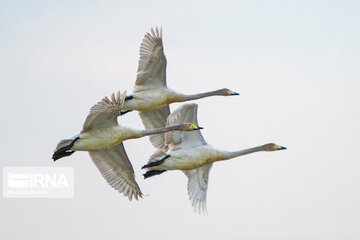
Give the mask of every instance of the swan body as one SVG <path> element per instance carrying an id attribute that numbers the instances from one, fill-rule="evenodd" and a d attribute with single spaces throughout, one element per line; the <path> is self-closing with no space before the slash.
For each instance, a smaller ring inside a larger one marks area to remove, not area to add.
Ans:
<path id="1" fill-rule="evenodd" d="M 92 130 L 79 134 L 80 139 L 74 143 L 73 147 L 69 150 L 74 151 L 99 151 L 108 149 L 117 145 L 126 140 L 131 139 L 137 138 L 141 137 L 141 131 L 134 129 L 118 125 L 113 127 Z"/>
<path id="2" fill-rule="evenodd" d="M 157 150 L 150 158 L 149 163 L 142 167 L 148 169 L 144 176 L 146 178 L 160 174 L 168 170 L 182 170 L 188 178 L 188 194 L 195 211 L 201 213 L 206 213 L 206 197 L 209 173 L 214 162 L 232 159 L 236 157 L 261 151 L 274 151 L 286 149 L 286 148 L 273 143 L 233 152 L 218 150 L 206 143 L 201 133 L 199 131 L 195 132 L 169 132 L 165 134 L 165 140 L 164 144 L 168 148 L 161 150 Z M 183 104 L 167 118 L 167 126 L 175 125 L 185 121 L 190 121 L 197 125 L 197 104 Z"/>
<path id="3" fill-rule="evenodd" d="M 182 94 L 177 93 L 173 90 L 166 87 L 159 87 L 161 88 L 146 89 L 138 92 L 134 92 L 132 96 L 134 97 L 130 100 L 126 100 L 124 104 L 122 109 L 127 110 L 139 110 L 137 111 L 155 109 L 167 106 L 172 103 L 179 102 L 182 98 Z"/>
<path id="4" fill-rule="evenodd" d="M 212 146 L 208 144 L 191 148 L 182 148 L 177 150 L 171 151 L 168 158 L 160 165 L 147 168 L 150 170 L 156 169 L 157 170 L 190 170 L 198 168 L 214 163 L 214 162 L 226 160 L 255 152 L 262 151 L 273 151 L 287 149 L 272 143 L 268 144 L 253 148 L 235 152 L 224 151 L 213 148 Z M 268 148 L 270 150 L 265 150 Z"/>
<path id="5" fill-rule="evenodd" d="M 197 147 L 191 148 L 187 148 L 171 151 L 170 157 L 165 160 L 162 164 L 157 167 L 148 168 L 149 170 L 153 169 L 162 170 L 190 170 L 198 168 L 212 163 L 216 161 L 224 160 L 227 158 L 222 151 L 215 149 L 209 145 L 204 145 Z"/>
<path id="6" fill-rule="evenodd" d="M 76 151 L 88 151 L 90 156 L 94 163 L 108 183 L 115 189 L 127 196 L 131 201 L 134 196 L 135 200 L 142 196 L 142 193 L 135 179 L 133 167 L 127 155 L 122 142 L 127 140 L 170 131 L 191 131 L 201 129 L 201 128 L 190 123 L 179 124 L 179 125 L 160 128 L 155 129 L 139 130 L 119 125 L 117 120 L 125 100 L 126 93 L 120 94 L 120 90 L 116 96 L 112 93 L 111 100 L 106 97 L 101 101 L 92 107 L 84 123 L 81 133 L 70 139 L 64 139 L 59 142 L 53 155 L 53 160 L 55 161 L 63 157 L 69 156 Z"/>

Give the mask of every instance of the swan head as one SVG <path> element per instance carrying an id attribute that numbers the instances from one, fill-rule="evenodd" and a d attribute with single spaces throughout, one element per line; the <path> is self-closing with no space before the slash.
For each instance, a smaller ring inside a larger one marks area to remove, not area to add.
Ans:
<path id="1" fill-rule="evenodd" d="M 220 95 L 227 96 L 236 95 L 240 95 L 240 94 L 229 89 L 225 88 L 224 88 L 220 90 Z"/>
<path id="2" fill-rule="evenodd" d="M 182 128 L 183 131 L 191 131 L 203 129 L 203 127 L 200 127 L 195 125 L 191 123 L 183 123 L 185 124 L 181 124 L 183 125 Z"/>
<path id="3" fill-rule="evenodd" d="M 276 144 L 272 143 L 270 143 L 263 146 L 264 151 L 275 151 L 288 149 L 286 147 L 280 146 Z"/>

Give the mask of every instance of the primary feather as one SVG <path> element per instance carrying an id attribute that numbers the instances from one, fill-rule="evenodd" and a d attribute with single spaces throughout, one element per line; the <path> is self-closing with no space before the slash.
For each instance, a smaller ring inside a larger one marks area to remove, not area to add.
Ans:
<path id="1" fill-rule="evenodd" d="M 134 171 L 132 166 L 125 151 L 123 144 L 122 143 L 112 148 L 106 150 L 100 151 L 89 151 L 90 156 L 92 160 L 101 173 L 109 185 L 118 191 L 124 194 L 131 201 L 133 196 L 137 201 L 139 197 L 142 197 L 142 193 L 135 179 Z"/>
<path id="2" fill-rule="evenodd" d="M 126 90 L 122 95 L 119 90 L 115 97 L 114 92 L 111 96 L 111 100 L 106 97 L 104 98 L 90 109 L 90 111 L 83 125 L 82 133 L 91 130 L 89 129 L 94 129 L 112 127 L 118 125 L 117 118 L 119 116 L 121 108 L 124 103 L 126 95 Z"/>

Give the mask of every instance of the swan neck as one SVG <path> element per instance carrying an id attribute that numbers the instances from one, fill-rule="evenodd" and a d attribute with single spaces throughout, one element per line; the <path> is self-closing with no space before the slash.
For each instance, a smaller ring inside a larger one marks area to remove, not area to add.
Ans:
<path id="1" fill-rule="evenodd" d="M 257 146 L 259 147 L 255 147 L 238 151 L 228 152 L 224 152 L 224 156 L 225 160 L 228 159 L 234 158 L 236 157 L 245 155 L 261 151 L 264 151 L 262 146 Z"/>
<path id="2" fill-rule="evenodd" d="M 167 132 L 172 131 L 182 130 L 183 125 L 176 125 L 167 127 L 151 129 L 141 130 L 140 132 L 141 136 L 145 136 L 157 134 L 163 133 Z"/>
<path id="3" fill-rule="evenodd" d="M 215 91 L 200 93 L 196 94 L 184 95 L 181 97 L 183 98 L 182 101 L 186 101 L 199 99 L 212 96 L 221 95 L 221 90 L 215 90 Z"/>

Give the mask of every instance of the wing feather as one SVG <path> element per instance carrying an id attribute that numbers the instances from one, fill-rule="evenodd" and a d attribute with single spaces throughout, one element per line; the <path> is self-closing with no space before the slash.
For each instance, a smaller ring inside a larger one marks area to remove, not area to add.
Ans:
<path id="1" fill-rule="evenodd" d="M 151 110 L 147 110 L 139 111 L 139 114 L 142 121 L 146 129 L 148 129 L 161 128 L 166 126 L 166 120 L 169 115 L 170 115 L 170 111 L 169 106 L 165 107 Z M 168 148 L 165 144 L 165 135 L 163 132 L 162 134 L 158 134 L 150 136 L 150 141 L 155 148 L 162 149 L 166 151 Z"/>
<path id="2" fill-rule="evenodd" d="M 112 148 L 106 150 L 100 151 L 90 151 L 89 153 L 91 158 L 96 166 L 99 170 L 102 175 L 111 187 L 120 192 L 124 194 L 131 201 L 134 196 L 137 201 L 139 197 L 142 197 L 142 193 L 136 181 L 135 180 L 134 171 L 124 148 L 123 143 L 122 143 Z"/>
<path id="3" fill-rule="evenodd" d="M 162 29 L 159 30 L 156 26 L 155 32 L 151 27 L 151 33 L 146 33 L 141 44 L 140 49 L 140 57 L 138 65 L 137 76 L 134 92 L 136 92 L 148 88 L 154 88 L 164 86 L 166 86 L 166 58 L 164 54 L 162 38 Z"/>
<path id="4" fill-rule="evenodd" d="M 187 148 L 199 146 L 207 144 L 202 135 L 200 131 L 193 131 L 189 132 L 179 131 L 169 132 L 165 133 L 165 144 L 169 146 L 172 151 L 182 148 Z M 198 125 L 197 115 L 197 111 L 198 105 L 196 104 L 183 104 L 178 108 L 167 118 L 167 122 L 166 126 L 170 126 L 183 123 L 188 122 Z"/>
<path id="5" fill-rule="evenodd" d="M 188 186 L 187 184 L 188 194 L 189 198 L 196 213 L 207 215 L 206 201 L 208 182 L 209 173 L 212 167 L 212 163 L 208 165 L 193 170 L 183 171 L 188 178 Z"/>
<path id="6" fill-rule="evenodd" d="M 116 95 L 113 93 L 110 100 L 106 97 L 104 98 L 90 109 L 90 111 L 83 125 L 82 133 L 91 129 L 103 128 L 115 126 L 118 124 L 117 119 L 120 113 L 120 110 L 124 103 L 126 95 L 126 90 L 122 95 L 119 90 Z"/>

